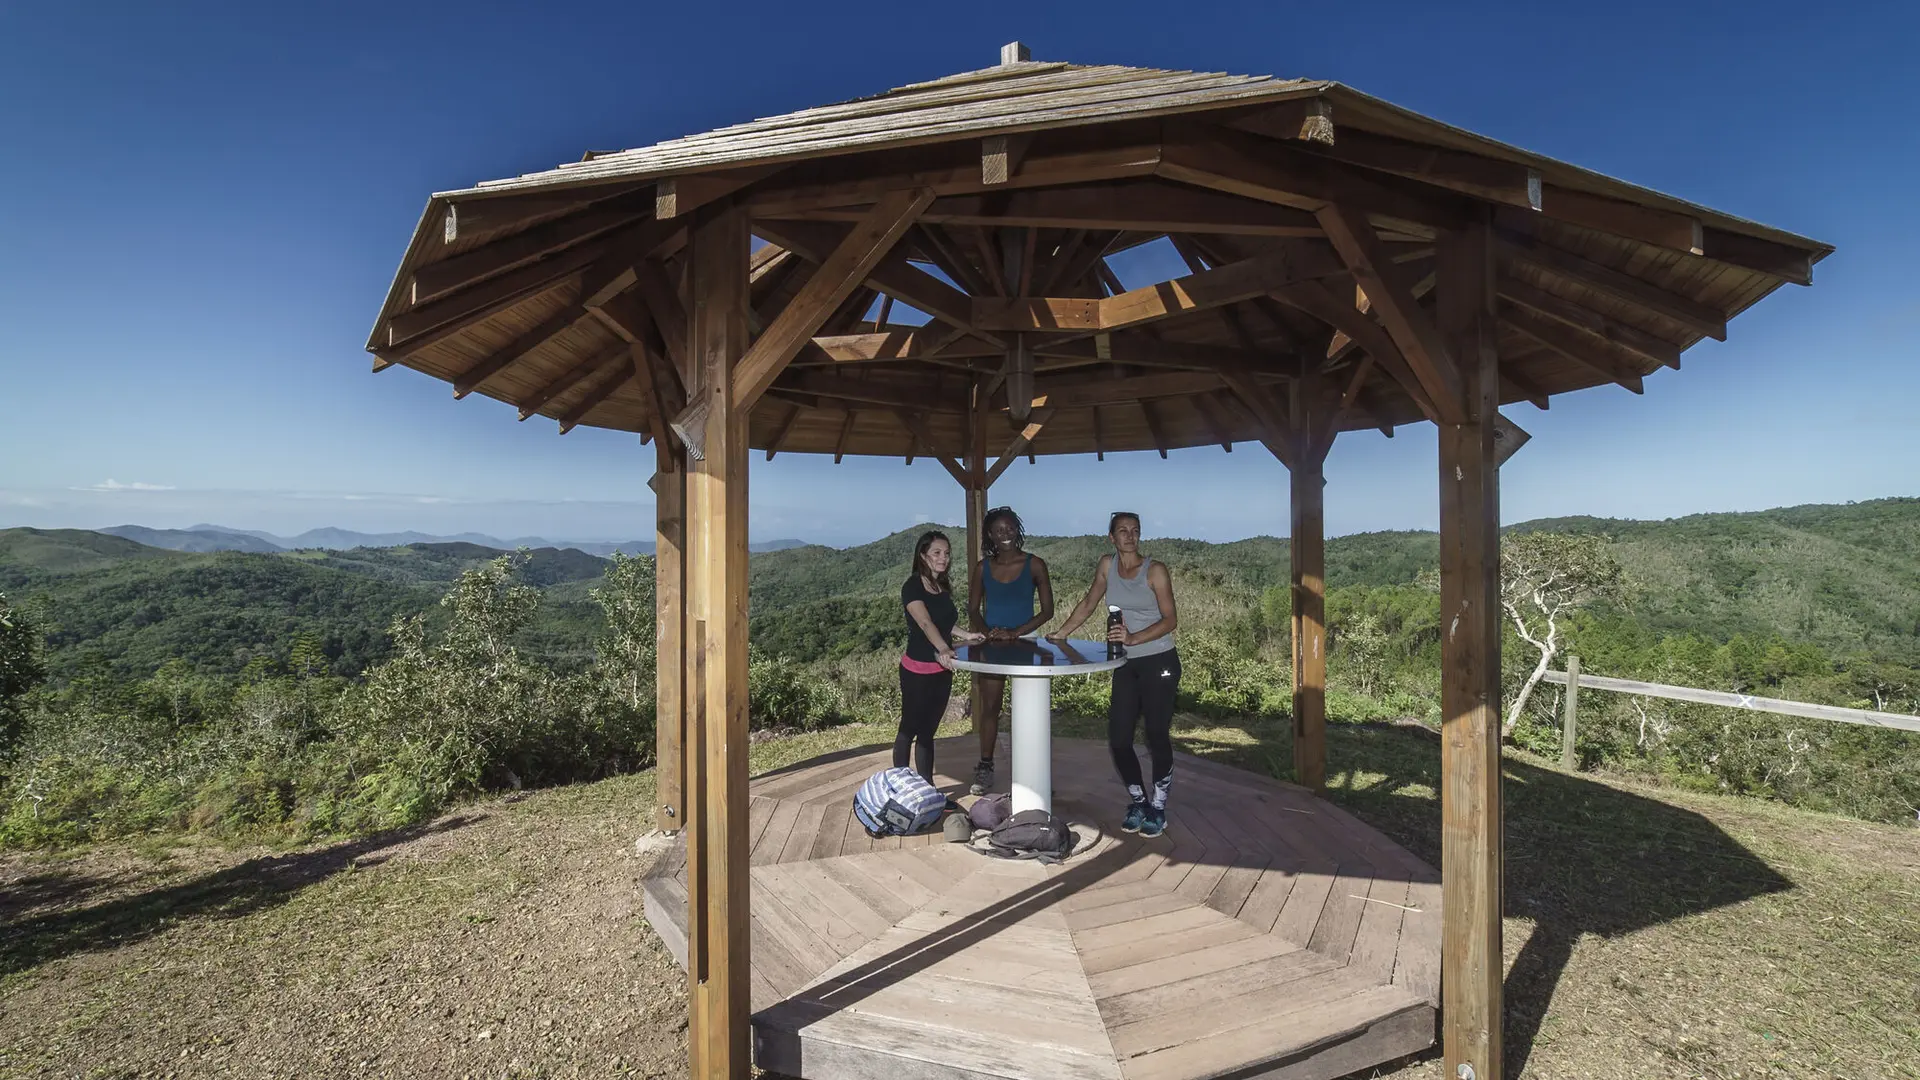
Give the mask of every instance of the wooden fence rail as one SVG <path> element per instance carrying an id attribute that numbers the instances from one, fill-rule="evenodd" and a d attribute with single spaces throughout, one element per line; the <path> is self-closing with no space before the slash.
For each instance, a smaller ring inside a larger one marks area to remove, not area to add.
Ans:
<path id="1" fill-rule="evenodd" d="M 1855 724 L 1920 732 L 1920 716 L 1857 709 L 1760 697 L 1734 692 L 1717 691 L 1598 676 L 1579 671 L 1576 658 L 1569 657 L 1569 665 L 1575 673 L 1572 680 L 1575 695 L 1580 690 L 1591 689 L 1758 711 Z M 1549 670 L 1543 677 L 1543 681 L 1564 685 L 1569 683 L 1568 673 Z M 1566 715 L 1570 719 L 1576 714 L 1570 705 Z"/>

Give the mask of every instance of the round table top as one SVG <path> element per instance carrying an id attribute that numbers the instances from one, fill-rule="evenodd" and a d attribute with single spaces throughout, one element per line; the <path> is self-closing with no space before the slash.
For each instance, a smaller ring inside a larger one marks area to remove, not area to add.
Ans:
<path id="1" fill-rule="evenodd" d="M 1124 658 L 1108 660 L 1105 641 L 1073 639 L 1055 641 L 1042 638 L 1024 638 L 1012 642 L 986 643 L 962 646 L 957 651 L 953 666 L 956 670 L 1021 677 L 1053 677 L 1115 670 L 1125 663 Z"/>

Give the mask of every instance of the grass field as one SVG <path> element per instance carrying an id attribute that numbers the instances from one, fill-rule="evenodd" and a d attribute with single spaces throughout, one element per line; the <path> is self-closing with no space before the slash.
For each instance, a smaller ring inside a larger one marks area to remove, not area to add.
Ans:
<path id="1" fill-rule="evenodd" d="M 684 1074 L 685 980 L 641 918 L 636 881 L 647 862 L 634 843 L 646 830 L 653 778 L 647 774 L 475 804 L 413 831 L 295 850 L 123 845 L 0 859 L 0 1077 L 491 1077 L 676 1076 Z M 1507 772 L 1508 1075 L 1534 1077 L 1920 1077 L 1920 830 L 1858 823 L 1753 801 L 1656 790 L 1614 778 L 1566 775 L 1527 758 L 1509 758 Z M 1438 858 L 1437 740 L 1417 727 L 1335 727 L 1330 733 L 1331 796 L 1432 862 Z M 1183 749 L 1266 772 L 1286 757 L 1285 730 L 1192 724 L 1176 732 Z M 890 741 L 890 730 L 852 727 L 754 744 L 756 772 L 845 746 Z M 1379 1073 L 1404 1080 L 1438 1080 L 1441 1066 L 1431 1054 Z M 1061 721 L 1058 734 L 1096 736 L 1095 724 Z M 1174 826 L 1181 798 L 1204 794 L 1175 786 Z"/>

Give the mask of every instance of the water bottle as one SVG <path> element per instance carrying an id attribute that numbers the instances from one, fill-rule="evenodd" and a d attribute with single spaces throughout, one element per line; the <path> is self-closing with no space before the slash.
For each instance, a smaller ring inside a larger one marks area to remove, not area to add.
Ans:
<path id="1" fill-rule="evenodd" d="M 1113 627 L 1125 625 L 1121 609 L 1117 606 L 1109 605 L 1108 609 L 1107 624 L 1110 634 Z M 1109 638 L 1107 645 L 1107 658 L 1111 660 L 1125 658 L 1125 645 Z"/>

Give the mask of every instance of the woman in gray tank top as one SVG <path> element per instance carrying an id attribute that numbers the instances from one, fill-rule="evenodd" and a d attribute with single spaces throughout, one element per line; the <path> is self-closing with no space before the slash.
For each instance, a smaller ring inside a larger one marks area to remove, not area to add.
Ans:
<path id="1" fill-rule="evenodd" d="M 1114 672 L 1109 708 L 1109 743 L 1115 766 L 1130 798 L 1121 829 L 1147 836 L 1159 836 L 1166 828 L 1166 805 L 1172 778 L 1173 761 L 1170 728 L 1181 668 L 1173 637 L 1178 621 L 1170 574 L 1164 565 L 1139 553 L 1140 521 L 1136 514 L 1118 511 L 1110 519 L 1109 536 L 1116 553 L 1102 557 L 1088 593 L 1051 638 L 1064 639 L 1088 619 L 1103 598 L 1121 613 L 1121 623 L 1110 627 L 1107 638 L 1126 647 L 1126 663 Z M 1144 723 L 1152 770 L 1151 790 L 1145 784 L 1133 742 L 1135 730 Z"/>

